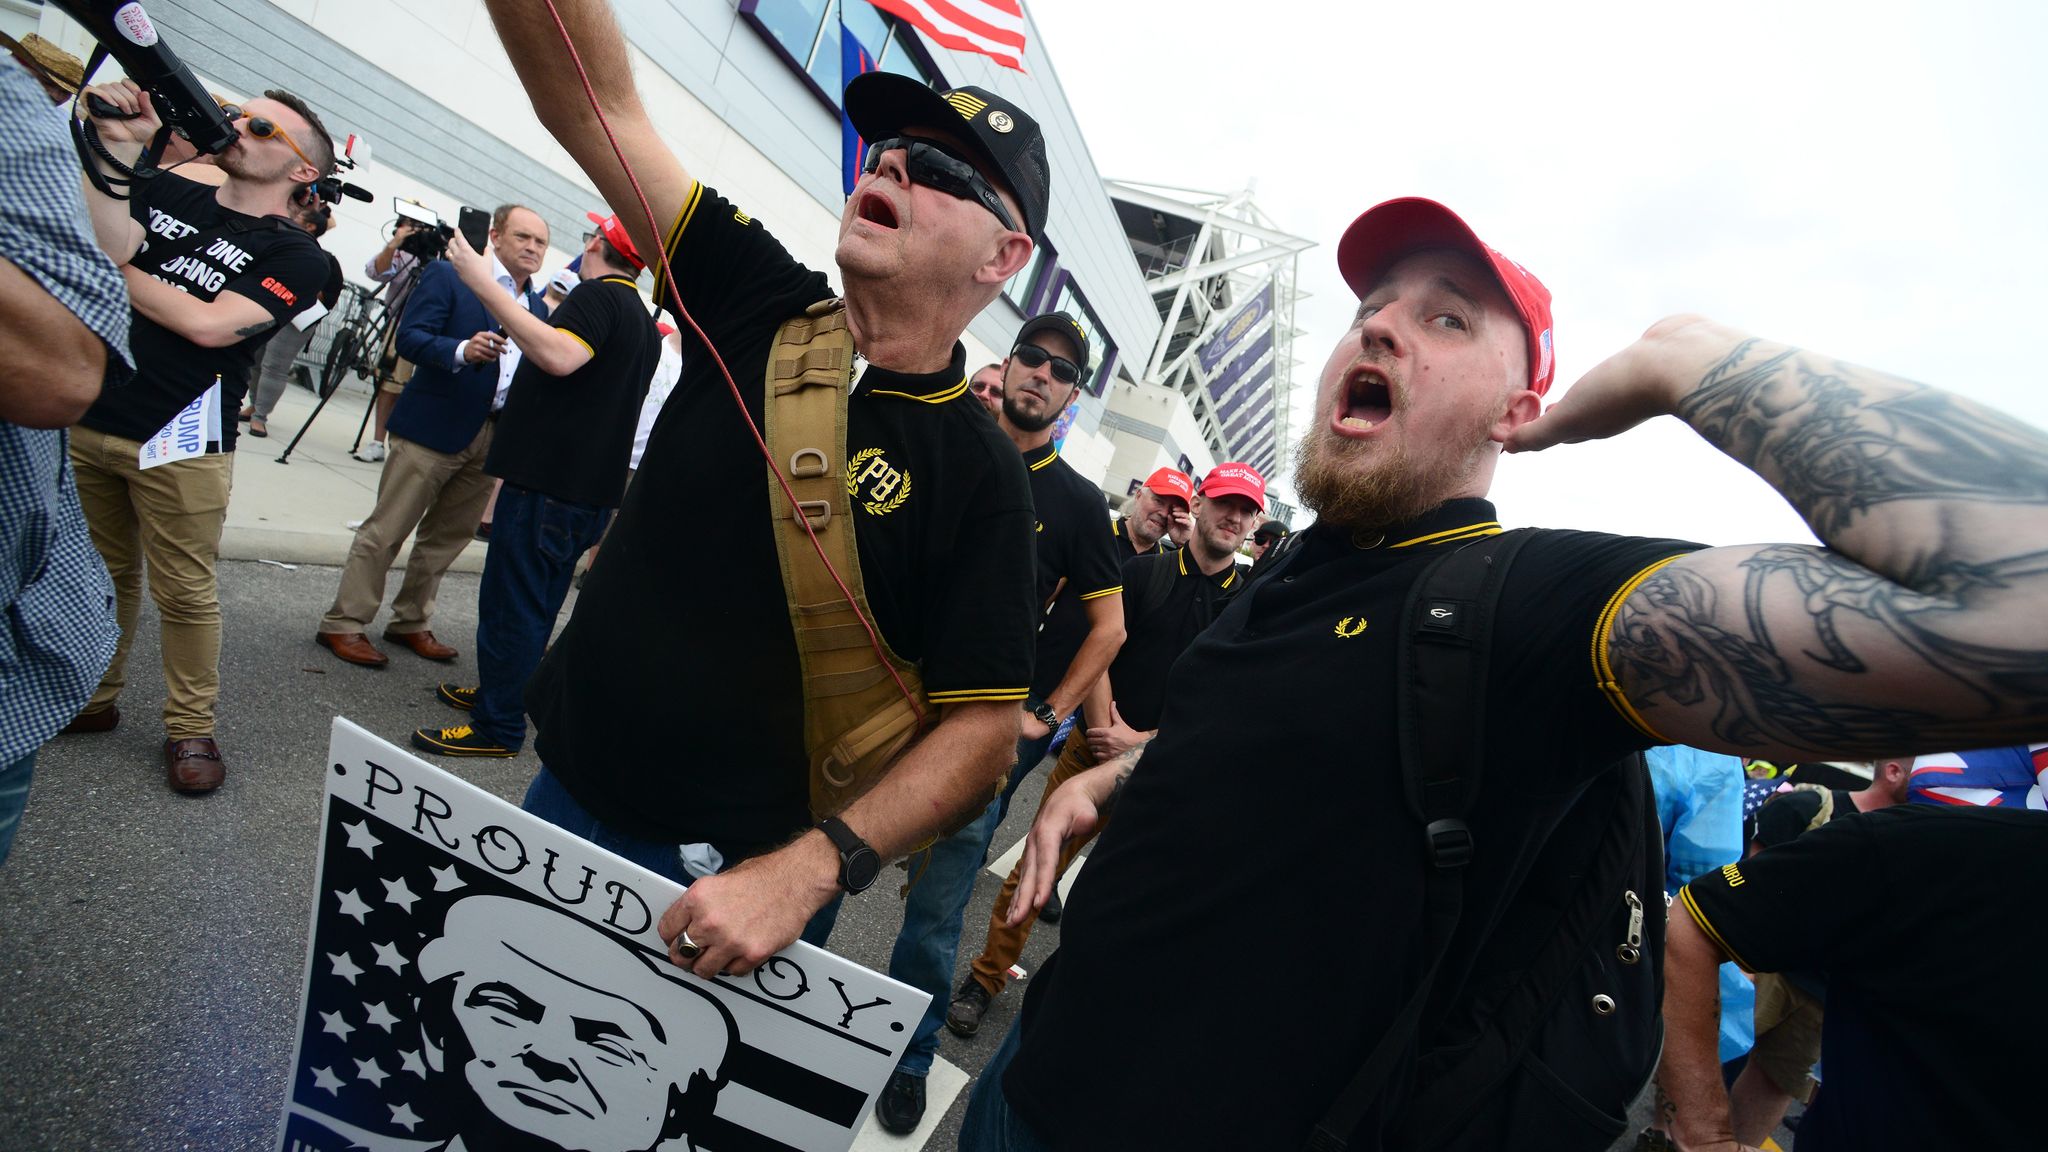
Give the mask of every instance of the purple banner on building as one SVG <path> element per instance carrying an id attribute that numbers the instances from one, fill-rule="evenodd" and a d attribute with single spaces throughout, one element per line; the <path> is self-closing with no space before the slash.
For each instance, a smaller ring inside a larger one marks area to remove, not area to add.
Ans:
<path id="1" fill-rule="evenodd" d="M 1272 310 L 1273 286 L 1268 284 L 1253 295 L 1221 329 L 1197 350 L 1197 358 L 1203 375 L 1214 374 L 1217 368 L 1244 340 L 1247 336 Z"/>
<path id="2" fill-rule="evenodd" d="M 1207 384 L 1207 390 L 1210 396 L 1219 400 L 1228 395 L 1241 378 L 1271 352 L 1274 345 L 1273 332 L 1269 327 L 1237 356 Z"/>
<path id="3" fill-rule="evenodd" d="M 1270 396 L 1270 385 L 1274 372 L 1274 364 L 1269 360 L 1229 398 L 1222 403 L 1217 410 L 1218 423 L 1227 424 L 1238 419 L 1247 412 L 1256 410 L 1257 405 L 1247 403 L 1253 399 Z"/>

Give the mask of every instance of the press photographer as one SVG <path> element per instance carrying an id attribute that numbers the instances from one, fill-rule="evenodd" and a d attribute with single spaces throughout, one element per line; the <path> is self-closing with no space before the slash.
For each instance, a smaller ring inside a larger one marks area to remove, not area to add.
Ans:
<path id="1" fill-rule="evenodd" d="M 454 230 L 435 214 L 414 202 L 394 197 L 396 216 L 386 243 L 365 263 L 364 276 L 380 284 L 385 308 L 384 335 L 375 370 L 374 428 L 372 440 L 355 455 L 358 460 L 375 463 L 385 458 L 388 419 L 413 372 L 413 364 L 397 352 L 397 337 L 405 308 L 423 265 L 443 257 Z"/>
<path id="2" fill-rule="evenodd" d="M 327 276 L 328 262 L 313 238 L 289 217 L 335 167 L 335 147 L 316 115 L 296 96 L 277 90 L 225 111 L 235 136 L 214 158 L 225 178 L 216 188 L 169 173 L 130 176 L 162 125 L 148 92 L 127 80 L 85 89 L 82 101 L 97 137 L 97 181 L 88 174 L 84 193 L 99 243 L 122 268 L 132 301 L 133 381 L 100 397 L 73 432 L 70 451 L 92 537 L 114 580 L 122 643 L 86 709 L 65 731 L 95 732 L 113 729 L 139 609 L 145 561 L 151 595 L 160 613 L 166 687 L 164 765 L 173 789 L 208 792 L 222 784 L 226 770 L 212 734 L 219 683 L 220 619 L 215 566 L 230 487 L 237 411 L 262 346 L 315 298 Z"/>

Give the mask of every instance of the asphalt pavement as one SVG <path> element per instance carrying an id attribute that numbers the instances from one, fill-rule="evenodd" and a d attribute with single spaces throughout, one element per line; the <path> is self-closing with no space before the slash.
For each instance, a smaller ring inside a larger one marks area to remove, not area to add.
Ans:
<path id="1" fill-rule="evenodd" d="M 289 568 L 247 560 L 223 562 L 220 583 L 225 622 L 218 738 L 229 770 L 225 787 L 203 798 L 176 794 L 165 785 L 161 757 L 162 680 L 156 615 L 145 600 L 117 730 L 105 734 L 59 737 L 43 748 L 19 836 L 0 878 L 0 1147 L 15 1152 L 96 1149 L 275 1149 L 303 977 L 329 724 L 339 714 L 401 745 L 411 729 L 455 717 L 431 695 L 440 679 L 472 683 L 477 576 L 454 571 L 443 586 L 435 630 L 464 653 L 453 665 L 435 664 L 393 647 L 391 665 L 378 671 L 345 665 L 313 642 L 314 628 L 337 588 L 339 569 L 308 564 Z M 832 942 L 834 952 L 883 971 L 901 916 L 901 871 L 889 870 L 871 891 L 847 902 Z M 969 1043 L 942 1031 L 941 1059 L 972 1075 L 993 1053 L 1023 996 L 1016 987 L 993 1004 L 980 1035 Z M 515 803 L 538 767 L 531 750 L 512 760 L 447 760 L 443 767 Z M 953 1148 L 965 1099 L 963 1092 L 935 1105 L 925 1131 L 901 1140 L 869 1128 L 857 1148 Z M 984 869 L 968 911 L 960 972 L 976 950 L 1001 878 Z M 1036 809 L 1043 768 L 1023 789 L 995 843 L 998 853 L 1022 837 Z M 1032 971 L 1057 944 L 1058 929 L 1035 932 L 1022 963 Z M 732 733 L 689 733 L 711 755 L 745 734 L 743 717 Z M 311 477 L 293 461 L 289 477 Z M 238 470 L 236 501 L 248 486 Z"/>

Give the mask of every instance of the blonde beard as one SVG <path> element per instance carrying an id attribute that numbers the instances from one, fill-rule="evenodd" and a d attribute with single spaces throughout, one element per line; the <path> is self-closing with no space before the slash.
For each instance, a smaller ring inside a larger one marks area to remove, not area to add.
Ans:
<path id="1" fill-rule="evenodd" d="M 1297 447 L 1295 458 L 1295 486 L 1303 505 L 1316 513 L 1318 521 L 1349 530 L 1378 529 L 1415 520 L 1450 500 L 1468 482 L 1489 442 L 1484 439 L 1464 453 L 1447 452 L 1426 460 L 1417 458 L 1401 442 L 1389 447 L 1378 464 L 1364 468 L 1357 461 L 1366 455 L 1367 445 L 1338 437 L 1320 425 L 1311 428 Z"/>

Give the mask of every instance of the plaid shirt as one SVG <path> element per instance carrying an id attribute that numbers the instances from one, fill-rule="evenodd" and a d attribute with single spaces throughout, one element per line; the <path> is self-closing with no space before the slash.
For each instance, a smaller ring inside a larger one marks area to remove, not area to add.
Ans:
<path id="1" fill-rule="evenodd" d="M 0 764 L 12 763 L 35 750 L 78 713 L 111 659 L 118 636 L 110 578 L 92 544 L 76 491 L 63 430 L 28 429 L 0 419 L 0 626 Z M 97 246 L 88 223 L 76 157 L 63 136 L 62 120 L 39 85 L 11 59 L 0 56 L 0 258 L 17 266 L 108 344 L 108 385 L 133 371 L 128 348 L 129 304 L 121 274 Z"/>

